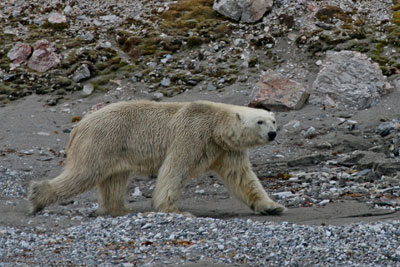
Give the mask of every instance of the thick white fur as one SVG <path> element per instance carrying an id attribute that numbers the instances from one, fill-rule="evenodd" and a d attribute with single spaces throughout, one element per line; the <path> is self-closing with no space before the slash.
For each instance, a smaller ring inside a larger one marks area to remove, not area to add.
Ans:
<path id="1" fill-rule="evenodd" d="M 118 216 L 129 212 L 125 205 L 126 186 L 128 177 L 131 172 L 143 175 L 158 175 L 153 197 L 153 206 L 157 211 L 168 212 L 178 212 L 177 203 L 186 182 L 204 172 L 215 171 L 231 193 L 255 211 L 264 214 L 280 214 L 285 210 L 284 206 L 276 203 L 270 199 L 252 170 L 248 154 L 248 148 L 267 144 L 271 139 L 269 134 L 276 132 L 276 125 L 273 113 L 258 109 L 204 101 L 181 103 L 160 103 L 144 101 L 131 101 L 112 104 L 84 118 L 72 131 L 67 149 L 67 158 L 64 171 L 54 179 L 38 182 L 32 182 L 29 194 L 29 199 L 32 205 L 32 214 L 51 204 L 74 196 L 97 186 L 100 208 L 99 212 Z"/>

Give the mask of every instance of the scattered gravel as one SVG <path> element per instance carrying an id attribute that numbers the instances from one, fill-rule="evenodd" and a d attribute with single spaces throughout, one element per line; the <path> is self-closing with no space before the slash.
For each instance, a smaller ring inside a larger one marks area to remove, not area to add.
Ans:
<path id="1" fill-rule="evenodd" d="M 26 179 L 26 175 L 27 173 L 20 171 L 15 170 L 11 170 L 2 166 L 0 166 L 0 197 L 21 197 L 25 195 L 26 194 L 25 190 L 23 186 L 24 182 Z"/>
<path id="2" fill-rule="evenodd" d="M 249 220 L 223 220 L 207 218 L 189 218 L 174 214 L 150 213 L 146 215 L 141 213 L 117 218 L 97 218 L 89 222 L 67 229 L 59 234 L 46 233 L 40 228 L 18 230 L 13 228 L 0 228 L 0 266 L 28 265 L 86 265 L 90 266 L 107 265 L 130 266 L 138 265 L 153 266 L 188 263 L 212 258 L 215 263 L 225 263 L 230 265 L 273 266 L 333 266 L 400 266 L 400 221 L 383 222 L 370 224 L 360 223 L 347 226 L 308 226 L 285 223 L 262 223 Z"/>

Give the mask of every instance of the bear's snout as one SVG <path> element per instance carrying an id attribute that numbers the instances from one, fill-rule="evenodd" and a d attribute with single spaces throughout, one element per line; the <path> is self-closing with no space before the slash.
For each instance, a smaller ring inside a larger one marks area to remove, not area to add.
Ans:
<path id="1" fill-rule="evenodd" d="M 277 133 L 275 131 L 272 131 L 268 132 L 268 137 L 269 141 L 273 141 L 276 137 Z"/>

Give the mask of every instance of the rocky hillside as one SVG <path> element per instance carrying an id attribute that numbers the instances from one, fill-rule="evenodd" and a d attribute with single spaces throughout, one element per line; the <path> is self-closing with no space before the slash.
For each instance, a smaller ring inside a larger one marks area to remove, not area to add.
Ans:
<path id="1" fill-rule="evenodd" d="M 262 70 L 271 69 L 282 73 L 287 77 L 305 84 L 306 88 L 310 87 L 322 64 L 326 51 L 352 50 L 364 53 L 378 64 L 384 75 L 391 76 L 398 74 L 400 35 L 400 5 L 391 0 L 379 1 L 305 1 L 275 0 L 271 8 L 255 23 L 238 22 L 220 14 L 214 10 L 212 0 L 136 1 L 99 0 L 95 1 L 36 1 L 14 0 L 0 3 L 0 101 L 4 103 L 33 93 L 54 95 L 48 104 L 53 104 L 70 92 L 82 90 L 88 95 L 126 85 L 132 96 L 139 87 L 158 98 L 163 96 L 170 97 L 192 89 L 225 92 L 233 84 L 251 88 L 259 78 Z"/>

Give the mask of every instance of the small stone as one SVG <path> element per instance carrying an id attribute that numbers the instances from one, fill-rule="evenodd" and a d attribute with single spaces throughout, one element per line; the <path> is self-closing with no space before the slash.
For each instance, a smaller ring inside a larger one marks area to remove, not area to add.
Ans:
<path id="1" fill-rule="evenodd" d="M 295 41 L 297 39 L 297 35 L 293 33 L 289 33 L 288 35 L 288 39 L 291 41 Z"/>
<path id="2" fill-rule="evenodd" d="M 134 192 L 132 194 L 133 197 L 141 197 L 143 195 L 139 187 L 135 187 L 134 190 Z"/>
<path id="3" fill-rule="evenodd" d="M 302 135 L 306 138 L 310 138 L 314 136 L 316 130 L 315 128 L 311 126 L 312 127 L 309 127 L 306 131 L 302 131 Z"/>
<path id="4" fill-rule="evenodd" d="M 91 74 L 89 69 L 87 65 L 88 64 L 82 64 L 74 73 L 72 79 L 74 82 L 78 82 L 82 81 L 91 77 Z"/>
<path id="5" fill-rule="evenodd" d="M 292 120 L 290 121 L 284 125 L 283 126 L 284 129 L 299 129 L 301 125 L 300 121 L 296 120 Z"/>
<path id="6" fill-rule="evenodd" d="M 66 16 L 63 15 L 59 13 L 55 12 L 49 15 L 48 20 L 50 23 L 57 24 L 62 24 L 67 22 Z"/>
<path id="7" fill-rule="evenodd" d="M 153 100 L 158 101 L 159 101 L 163 98 L 163 94 L 159 92 L 157 92 L 153 94 Z"/>
<path id="8" fill-rule="evenodd" d="M 77 122 L 78 122 L 82 119 L 81 116 L 73 116 L 71 119 L 71 121 L 72 123 Z M 71 132 L 67 129 L 65 129 L 69 131 L 67 132 Z M 64 131 L 65 133 L 65 130 Z"/>
<path id="9" fill-rule="evenodd" d="M 161 86 L 168 87 L 171 85 L 171 81 L 170 78 L 163 78 L 160 83 Z"/>
<path id="10" fill-rule="evenodd" d="M 215 91 L 217 89 L 210 81 L 207 85 L 207 90 L 210 91 Z"/>
<path id="11" fill-rule="evenodd" d="M 93 33 L 92 32 L 88 32 L 86 33 L 81 36 L 83 40 L 88 41 L 92 41 L 95 37 Z"/>
<path id="12" fill-rule="evenodd" d="M 104 42 L 102 42 L 100 43 L 100 47 L 104 48 L 108 48 L 112 47 L 112 44 L 108 41 Z"/>
<path id="13" fill-rule="evenodd" d="M 99 20 L 109 22 L 114 22 L 118 20 L 119 18 L 118 16 L 114 15 L 104 15 L 106 16 L 101 16 L 100 15 Z"/>
<path id="14" fill-rule="evenodd" d="M 70 5 L 66 5 L 63 11 L 64 14 L 69 15 L 71 14 L 73 10 L 72 9 Z"/>
<path id="15" fill-rule="evenodd" d="M 290 191 L 285 191 L 283 192 L 279 192 L 272 194 L 275 196 L 279 198 L 286 198 L 294 196 L 294 194 Z"/>
<path id="16" fill-rule="evenodd" d="M 376 133 L 384 137 L 390 134 L 395 128 L 395 124 L 392 122 L 384 122 L 379 125 L 376 130 Z"/>
<path id="17" fill-rule="evenodd" d="M 90 83 L 86 84 L 85 84 L 83 88 L 83 91 L 82 91 L 84 95 L 88 95 L 92 94 L 92 93 L 94 90 L 94 86 Z"/>
<path id="18" fill-rule="evenodd" d="M 323 206 L 327 205 L 330 201 L 329 199 L 327 199 L 320 201 L 318 204 L 318 205 Z"/>
<path id="19" fill-rule="evenodd" d="M 150 223 L 146 223 L 145 225 L 140 228 L 143 229 L 147 229 L 152 227 L 152 224 Z"/>

